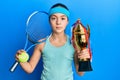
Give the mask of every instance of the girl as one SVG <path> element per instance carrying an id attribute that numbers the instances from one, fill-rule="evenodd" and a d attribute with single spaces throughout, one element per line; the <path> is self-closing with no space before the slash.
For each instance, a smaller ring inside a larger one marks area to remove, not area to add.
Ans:
<path id="1" fill-rule="evenodd" d="M 65 34 L 65 30 L 67 25 L 69 21 L 69 18 L 70 14 L 68 8 L 64 5 L 59 3 L 52 6 L 49 11 L 49 21 L 51 25 L 52 29 L 52 31 L 51 35 L 47 38 L 46 42 L 39 44 L 35 47 L 33 54 L 28 62 L 23 62 L 25 63 L 20 62 L 21 67 L 28 73 L 32 73 L 35 68 L 41 57 L 43 58 L 43 68 L 44 68 L 42 72 L 41 79 L 42 80 L 73 80 L 72 62 L 74 60 L 76 68 L 76 71 L 78 71 L 78 59 L 81 58 L 90 58 L 89 52 L 88 49 L 86 49 L 83 51 L 75 50 L 70 42 L 70 41 L 69 37 Z M 22 50 L 18 50 L 18 52 L 16 54 L 16 58 L 19 62 L 19 58 L 18 55 L 26 51 Z M 85 73 L 83 72 L 78 72 L 79 75 L 83 75 Z"/>

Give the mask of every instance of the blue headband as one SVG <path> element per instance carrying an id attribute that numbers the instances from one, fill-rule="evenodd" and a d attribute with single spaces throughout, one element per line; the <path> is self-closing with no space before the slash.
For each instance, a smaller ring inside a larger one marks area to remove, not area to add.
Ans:
<path id="1" fill-rule="evenodd" d="M 67 9 L 60 7 L 56 7 L 51 9 L 50 9 L 49 13 L 48 13 L 50 17 L 52 14 L 58 13 L 61 13 L 65 15 L 69 18 L 70 14 L 70 13 Z"/>

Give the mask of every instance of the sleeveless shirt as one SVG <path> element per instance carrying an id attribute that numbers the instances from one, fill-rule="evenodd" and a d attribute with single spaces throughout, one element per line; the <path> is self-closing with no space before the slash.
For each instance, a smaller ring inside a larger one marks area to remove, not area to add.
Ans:
<path id="1" fill-rule="evenodd" d="M 50 38 L 49 36 L 47 39 L 45 45 L 42 51 L 43 65 L 43 70 L 41 76 L 41 80 L 73 80 L 73 77 L 72 64 L 74 53 L 74 49 L 71 43 L 70 44 L 70 40 L 68 36 L 67 35 L 67 40 L 65 44 L 63 46 L 57 47 L 51 44 L 49 40 Z"/>

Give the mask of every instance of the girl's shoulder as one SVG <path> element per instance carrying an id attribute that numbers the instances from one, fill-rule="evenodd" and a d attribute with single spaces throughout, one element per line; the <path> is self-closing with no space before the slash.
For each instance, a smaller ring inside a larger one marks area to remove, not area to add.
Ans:
<path id="1" fill-rule="evenodd" d="M 41 43 L 36 45 L 34 49 L 36 50 L 36 49 L 40 51 L 41 53 L 45 45 L 45 42 L 43 42 Z"/>

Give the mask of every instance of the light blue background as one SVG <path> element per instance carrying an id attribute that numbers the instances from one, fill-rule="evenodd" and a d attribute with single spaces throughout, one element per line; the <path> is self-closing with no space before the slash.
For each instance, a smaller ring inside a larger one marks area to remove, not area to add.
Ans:
<path id="1" fill-rule="evenodd" d="M 119 80 L 120 64 L 119 60 L 120 56 L 120 34 L 119 36 L 120 28 L 120 0 L 1 0 L 0 3 L 0 54 L 0 80 L 39 80 L 42 68 L 42 62 L 40 61 L 35 70 L 32 74 L 28 74 L 23 71 L 19 65 L 14 73 L 10 73 L 9 70 L 14 61 L 14 57 L 17 50 L 23 48 L 23 47 L 25 43 L 25 24 L 28 17 L 33 11 L 38 10 L 44 10 L 48 11 L 50 7 L 54 4 L 58 2 L 64 3 L 70 10 L 71 14 L 70 23 L 68 27 L 68 33 L 70 32 L 70 28 L 73 22 L 75 22 L 77 18 L 80 18 L 82 22 L 84 25 L 89 24 L 91 27 L 91 37 L 90 39 L 91 47 L 93 54 L 93 60 L 92 64 L 93 70 L 92 72 L 87 72 L 83 77 L 79 77 L 75 72 L 74 74 L 75 80 Z"/>

